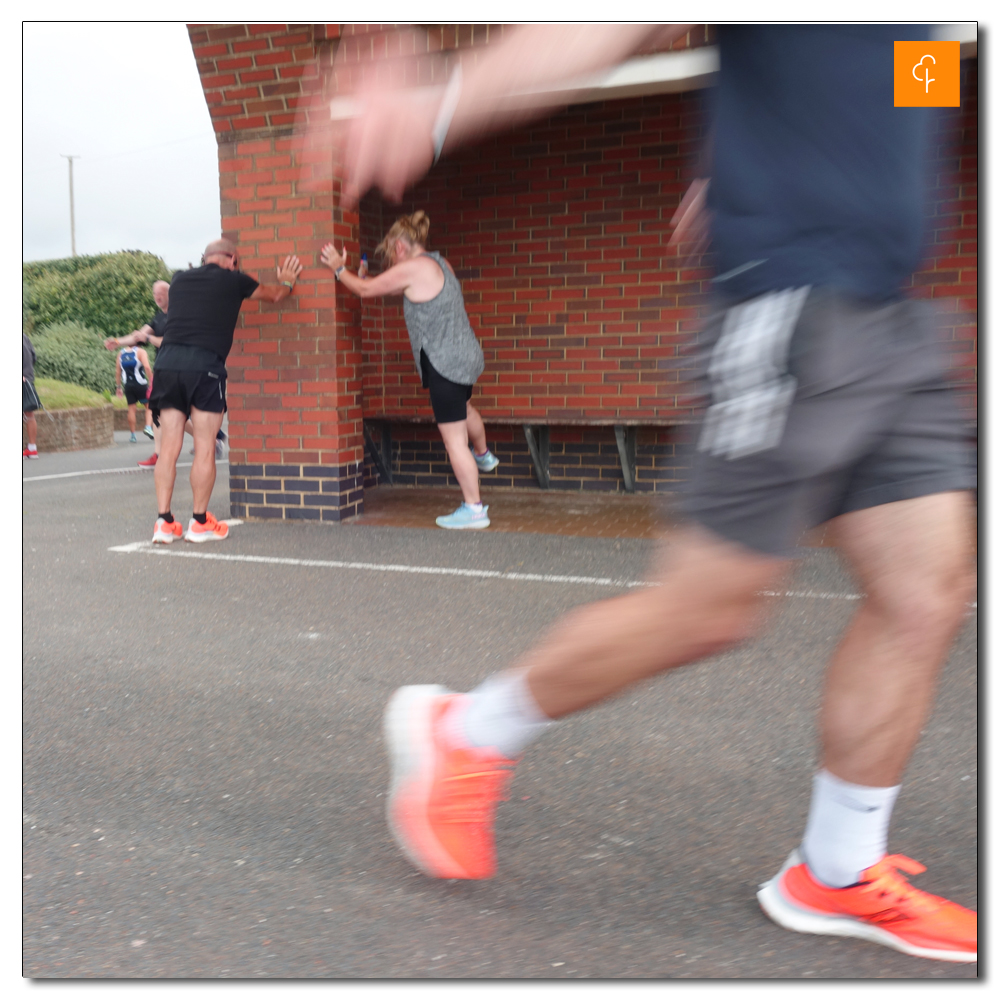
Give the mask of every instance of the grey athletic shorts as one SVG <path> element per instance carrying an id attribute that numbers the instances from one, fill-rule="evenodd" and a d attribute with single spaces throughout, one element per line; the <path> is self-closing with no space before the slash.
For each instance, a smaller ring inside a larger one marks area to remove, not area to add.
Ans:
<path id="1" fill-rule="evenodd" d="M 963 417 L 945 375 L 946 366 L 930 306 L 914 299 L 877 304 L 858 301 L 835 291 L 800 288 L 773 293 L 736 304 L 719 303 L 701 338 L 707 347 L 705 385 L 709 403 L 695 434 L 692 473 L 681 508 L 696 522 L 719 535 L 763 553 L 783 557 L 791 556 L 805 531 L 839 514 L 946 491 L 976 488 L 976 457 L 969 422 Z"/>

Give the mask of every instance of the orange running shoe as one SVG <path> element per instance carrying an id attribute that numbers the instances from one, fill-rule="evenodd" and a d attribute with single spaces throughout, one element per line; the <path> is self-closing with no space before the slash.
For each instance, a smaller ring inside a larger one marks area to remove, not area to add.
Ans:
<path id="1" fill-rule="evenodd" d="M 491 748 L 450 748 L 443 739 L 441 718 L 456 699 L 466 697 L 436 685 L 417 685 L 398 688 L 385 711 L 384 729 L 392 760 L 392 782 L 386 809 L 390 829 L 398 845 L 417 868 L 435 878 L 485 879 L 496 873 L 493 825 L 496 803 L 504 797 L 504 789 L 515 763 Z"/>
<path id="2" fill-rule="evenodd" d="M 223 522 L 219 522 L 211 512 L 206 512 L 206 521 L 205 525 L 199 524 L 192 516 L 185 537 L 190 542 L 200 543 L 208 541 L 226 539 L 230 527 Z"/>
<path id="3" fill-rule="evenodd" d="M 176 519 L 172 522 L 168 523 L 161 518 L 158 518 L 154 526 L 153 543 L 160 544 L 171 544 L 175 539 L 183 537 L 183 530 L 180 523 Z"/>
<path id="4" fill-rule="evenodd" d="M 863 872 L 860 883 L 844 888 L 830 888 L 818 883 L 795 850 L 780 872 L 760 888 L 758 899 L 764 912 L 782 927 L 800 932 L 850 937 L 875 942 L 915 956 L 955 962 L 977 962 L 977 912 L 913 887 L 897 869 L 915 875 L 925 872 L 925 866 L 903 855 L 889 855 Z"/>

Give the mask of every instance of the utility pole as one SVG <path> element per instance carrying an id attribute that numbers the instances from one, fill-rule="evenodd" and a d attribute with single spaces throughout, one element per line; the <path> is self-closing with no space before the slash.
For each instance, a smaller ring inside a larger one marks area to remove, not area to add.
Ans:
<path id="1" fill-rule="evenodd" d="M 70 209 L 71 237 L 71 246 L 72 256 L 76 257 L 75 232 L 74 195 L 73 180 L 73 159 L 80 158 L 77 154 L 71 155 L 59 154 L 68 160 L 69 170 L 69 187 Z"/>

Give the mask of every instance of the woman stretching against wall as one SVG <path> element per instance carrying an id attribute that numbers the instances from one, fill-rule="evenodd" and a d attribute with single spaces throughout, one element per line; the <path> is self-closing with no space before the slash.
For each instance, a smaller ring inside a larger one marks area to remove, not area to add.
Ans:
<path id="1" fill-rule="evenodd" d="M 487 448 L 483 421 L 470 401 L 474 383 L 485 367 L 483 354 L 467 317 L 460 285 L 450 265 L 439 253 L 426 251 L 430 220 L 422 210 L 397 219 L 376 251 L 392 265 L 375 278 L 361 278 L 346 269 L 347 251 L 337 251 L 332 243 L 322 248 L 321 259 L 345 287 L 362 298 L 403 293 L 404 315 L 414 356 L 424 389 L 429 389 L 433 413 L 465 500 L 452 514 L 436 518 L 439 527 L 456 529 L 489 527 L 488 508 L 481 504 L 478 473 L 492 471 L 500 462 Z"/>

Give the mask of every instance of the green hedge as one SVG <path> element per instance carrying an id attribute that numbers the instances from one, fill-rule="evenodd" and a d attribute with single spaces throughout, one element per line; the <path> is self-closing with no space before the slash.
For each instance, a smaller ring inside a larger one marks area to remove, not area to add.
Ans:
<path id="1" fill-rule="evenodd" d="M 115 387 L 115 374 L 116 354 L 102 347 L 106 334 L 101 330 L 89 328 L 78 322 L 56 323 L 35 330 L 31 338 L 37 357 L 35 369 L 36 376 L 53 379 L 85 387 L 99 393 L 106 390 L 114 392 Z"/>
<path id="2" fill-rule="evenodd" d="M 23 323 L 29 333 L 54 324 L 75 323 L 116 336 L 123 336 L 147 322 L 157 311 L 150 286 L 158 279 L 170 281 L 171 273 L 162 259 L 152 254 L 140 251 L 123 251 L 119 253 L 77 257 L 24 264 L 22 269 L 23 291 Z"/>

